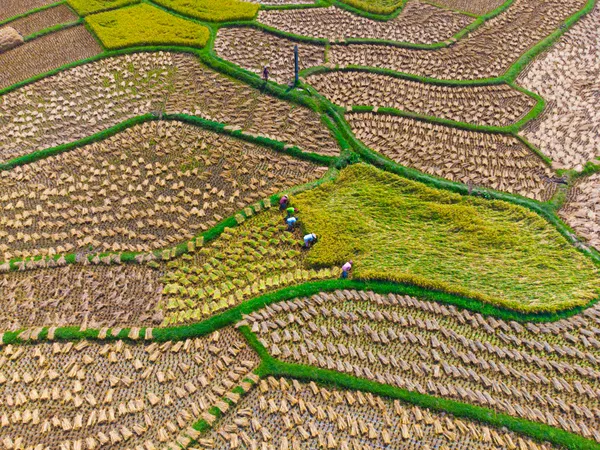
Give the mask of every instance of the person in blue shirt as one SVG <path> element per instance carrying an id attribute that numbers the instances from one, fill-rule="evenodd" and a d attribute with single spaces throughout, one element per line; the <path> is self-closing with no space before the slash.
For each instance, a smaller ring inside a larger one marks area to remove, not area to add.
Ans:
<path id="1" fill-rule="evenodd" d="M 297 222 L 297 218 L 293 216 L 286 218 L 286 222 L 288 227 L 287 231 L 292 232 Z"/>
<path id="2" fill-rule="evenodd" d="M 312 233 L 305 235 L 303 239 L 304 241 L 304 246 L 305 248 L 309 248 L 316 242 L 317 238 L 316 234 Z"/>

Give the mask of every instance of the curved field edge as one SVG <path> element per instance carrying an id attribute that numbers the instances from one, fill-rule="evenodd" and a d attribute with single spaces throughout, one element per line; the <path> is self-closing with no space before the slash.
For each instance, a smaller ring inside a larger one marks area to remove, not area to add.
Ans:
<path id="1" fill-rule="evenodd" d="M 215 56 L 210 48 L 198 49 L 174 46 L 145 46 L 113 51 L 108 51 L 90 58 L 67 65 L 29 79 L 1 90 L 0 95 L 10 92 L 44 78 L 84 64 L 106 58 L 137 52 L 168 51 L 183 53 L 190 53 L 197 56 L 201 62 L 211 69 L 242 82 L 269 95 L 309 108 L 321 115 L 343 151 L 334 164 L 338 168 L 362 160 L 382 169 L 409 179 L 421 182 L 429 186 L 465 195 L 470 195 L 469 188 L 464 184 L 425 174 L 417 170 L 403 166 L 383 156 L 369 148 L 356 138 L 341 113 L 343 109 L 322 98 L 309 92 L 305 93 L 271 82 L 266 83 L 257 75 Z M 600 267 L 600 252 L 581 244 L 574 231 L 561 220 L 557 213 L 557 204 L 553 201 L 543 203 L 517 195 L 486 189 L 473 193 L 487 198 L 501 200 L 525 207 L 541 216 L 558 229 L 561 234 L 580 251 L 590 257 Z M 501 83 L 505 81 L 497 79 L 494 83 Z"/>
<path id="2" fill-rule="evenodd" d="M 144 0 L 145 2 L 172 14 L 203 25 L 212 27 L 215 34 L 219 28 L 232 27 L 249 27 L 294 41 L 314 44 L 321 46 L 326 46 L 333 42 L 338 42 L 360 44 L 381 44 L 398 47 L 425 50 L 434 50 L 449 47 L 477 29 L 491 19 L 497 16 L 510 7 L 515 0 L 508 0 L 499 7 L 485 15 L 478 17 L 468 25 L 446 40 L 430 44 L 421 44 L 383 39 L 359 38 L 348 38 L 341 41 L 335 41 L 287 32 L 259 22 L 257 18 L 250 20 L 236 20 L 221 22 L 214 22 L 204 21 L 162 5 L 152 0 Z M 336 1 L 330 4 L 318 5 L 308 5 L 304 7 L 298 7 L 293 9 L 301 9 L 327 7 L 333 5 L 357 15 L 376 21 L 386 21 L 394 19 L 403 11 L 403 6 L 393 13 L 388 15 L 379 15 L 367 14 L 342 2 Z"/>
<path id="3" fill-rule="evenodd" d="M 490 316 L 507 321 L 544 323 L 553 322 L 571 317 L 597 303 L 597 299 L 584 306 L 553 313 L 523 313 L 505 309 L 473 299 L 443 292 L 427 289 L 416 285 L 374 281 L 364 281 L 352 279 L 337 279 L 311 282 L 285 288 L 247 300 L 232 308 L 217 314 L 201 322 L 170 327 L 139 327 L 92 329 L 81 329 L 77 326 L 59 327 L 35 327 L 0 334 L 0 345 L 34 343 L 42 341 L 75 341 L 84 339 L 105 341 L 120 340 L 134 341 L 143 340 L 160 342 L 185 340 L 191 338 L 204 336 L 225 327 L 233 325 L 241 320 L 244 315 L 253 313 L 269 305 L 301 297 L 311 296 L 319 293 L 348 289 L 374 292 L 380 294 L 393 294 L 414 296 L 421 299 L 455 306 L 486 316 Z"/>
<path id="4" fill-rule="evenodd" d="M 328 102 L 341 111 L 353 112 L 374 111 L 374 106 L 366 104 L 358 104 L 344 108 L 331 102 L 305 81 L 307 76 L 339 72 L 357 72 L 377 74 L 410 81 L 437 86 L 455 87 L 459 86 L 468 87 L 482 87 L 506 84 L 515 90 L 533 99 L 536 104 L 520 119 L 511 125 L 501 126 L 480 125 L 416 113 L 391 107 L 378 107 L 377 112 L 409 118 L 417 120 L 439 124 L 455 128 L 478 132 L 507 134 L 518 138 L 518 132 L 529 122 L 541 114 L 545 107 L 546 102 L 541 96 L 512 82 L 508 83 L 501 79 L 494 79 L 490 82 L 480 81 L 440 80 L 398 72 L 383 68 L 372 68 L 361 66 L 347 66 L 337 69 L 321 66 L 305 69 L 302 73 L 302 87 L 311 89 L 320 97 L 323 102 Z M 536 149 L 536 154 L 549 164 L 552 160 Z"/>
<path id="5" fill-rule="evenodd" d="M 510 430 L 542 442 L 546 441 L 558 446 L 575 450 L 596 450 L 600 449 L 599 443 L 575 434 L 554 427 L 496 412 L 486 408 L 410 391 L 389 385 L 379 383 L 338 372 L 304 365 L 283 362 L 272 357 L 246 325 L 237 328 L 245 337 L 250 346 L 258 353 L 263 363 L 254 372 L 261 377 L 270 376 L 292 378 L 305 381 L 313 381 L 326 386 L 363 391 L 388 398 L 401 400 L 424 408 L 428 408 L 436 411 L 445 411 L 455 416 L 473 420 L 491 425 L 495 427 L 505 427 Z M 198 424 L 200 429 L 206 427 Z"/>

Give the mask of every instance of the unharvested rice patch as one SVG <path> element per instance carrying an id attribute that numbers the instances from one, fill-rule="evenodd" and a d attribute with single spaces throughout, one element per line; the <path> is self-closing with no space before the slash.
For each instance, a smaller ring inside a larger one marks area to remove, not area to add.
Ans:
<path id="1" fill-rule="evenodd" d="M 57 0 L 2 0 L 2 7 L 0 10 L 0 21 L 6 20 L 18 15 L 23 14 L 29 11 L 55 2 Z"/>
<path id="2" fill-rule="evenodd" d="M 335 65 L 355 65 L 387 68 L 402 72 L 441 79 L 479 79 L 500 76 L 527 50 L 557 29 L 565 19 L 584 7 L 586 0 L 516 0 L 507 11 L 490 20 L 476 30 L 449 47 L 437 50 L 424 50 L 369 44 L 332 45 L 328 55 L 329 63 Z"/>
<path id="3" fill-rule="evenodd" d="M 9 26 L 0 28 L 0 54 L 7 51 L 19 46 L 24 43 L 24 39 L 15 28 Z"/>
<path id="4" fill-rule="evenodd" d="M 438 5 L 455 10 L 467 12 L 478 15 L 483 15 L 489 13 L 504 4 L 507 0 L 424 0 L 433 4 Z"/>
<path id="5" fill-rule="evenodd" d="M 348 108 L 354 105 L 367 105 L 377 107 L 390 107 L 427 116 L 431 116 L 478 125 L 507 126 L 516 122 L 529 112 L 535 105 L 534 99 L 512 88 L 508 84 L 484 86 L 445 86 L 428 84 L 385 75 L 358 71 L 335 71 L 310 76 L 305 80 L 332 102 Z"/>
<path id="6" fill-rule="evenodd" d="M 521 134 L 553 160 L 558 167 L 581 170 L 587 161 L 593 161 L 600 156 L 600 109 L 597 102 L 600 97 L 600 37 L 598 31 L 600 27 L 600 9 L 596 7 L 592 12 L 581 19 L 547 52 L 536 59 L 518 79 L 519 84 L 541 95 L 548 102 L 544 113 L 528 124 Z"/>
<path id="7" fill-rule="evenodd" d="M 110 58 L 77 67 L 42 80 L 0 97 L 0 163 L 32 152 L 74 141 L 106 129 L 133 117 L 150 113 L 187 113 L 241 128 L 245 131 L 295 145 L 306 151 L 333 156 L 339 154 L 339 147 L 318 115 L 307 108 L 296 106 L 266 95 L 208 69 L 191 55 L 160 52 L 156 53 L 139 53 Z"/>
<path id="8" fill-rule="evenodd" d="M 359 391 L 337 389 L 298 381 L 294 379 L 268 377 L 243 398 L 238 406 L 224 417 L 210 433 L 203 437 L 204 448 L 232 449 L 237 448 L 249 449 L 269 445 L 276 449 L 331 448 L 341 449 L 404 448 L 435 448 L 453 450 L 482 450 L 516 448 L 541 450 L 555 448 L 548 444 L 540 444 L 503 429 L 491 428 L 477 422 L 457 418 L 449 414 L 436 412 L 396 400 L 392 400 Z"/>
<path id="9" fill-rule="evenodd" d="M 4 88 L 16 83 L 76 61 L 88 58 L 100 53 L 102 49 L 91 34 L 82 26 L 76 26 L 40 37 L 7 52 L 0 54 L 0 65 L 3 69 L 0 73 L 0 89 Z"/>
<path id="10" fill-rule="evenodd" d="M 577 232 L 578 236 L 582 237 L 592 246 L 600 251 L 600 174 L 596 173 L 588 177 L 578 180 L 569 192 L 568 200 L 559 212 L 559 215 Z"/>
<path id="11" fill-rule="evenodd" d="M 452 399 L 553 426 L 600 441 L 598 393 L 600 334 L 597 327 L 600 320 L 600 307 L 594 306 L 578 316 L 550 324 L 510 323 L 457 308 L 395 294 L 381 295 L 371 292 L 337 291 L 281 303 L 275 308 L 269 307 L 245 317 L 246 321 L 274 357 L 291 363 L 306 364 L 347 373 L 381 383 L 394 385 L 411 391 Z"/>
<path id="12" fill-rule="evenodd" d="M 557 187 L 546 179 L 552 176 L 552 171 L 544 162 L 517 139 L 508 135 L 473 132 L 396 116 L 371 113 L 348 113 L 346 117 L 355 135 L 369 147 L 402 165 L 415 168 L 429 174 L 468 184 L 474 188 L 479 186 L 521 195 L 543 201 L 549 199 Z"/>
<path id="13" fill-rule="evenodd" d="M 219 57 L 232 62 L 243 68 L 262 76 L 264 66 L 269 66 L 269 78 L 281 84 L 288 84 L 294 80 L 294 46 L 299 45 L 299 56 L 300 70 L 314 66 L 318 66 L 324 64 L 324 47 L 312 44 L 300 43 L 249 27 L 220 28 L 214 46 L 214 50 Z"/>
<path id="14" fill-rule="evenodd" d="M 260 295 L 286 287 L 322 279 L 337 278 L 340 271 L 327 268 L 311 271 L 305 263 L 306 252 L 301 251 L 302 234 L 298 228 L 291 233 L 286 230 L 281 212 L 272 208 L 253 217 L 237 227 L 227 230 L 215 241 L 201 249 L 192 256 L 184 256 L 168 263 L 165 275 L 161 280 L 164 284 L 165 319 L 163 326 L 189 322 L 197 322 L 219 311 L 230 308 Z"/>
<path id="15" fill-rule="evenodd" d="M 380 39 L 423 44 L 430 44 L 448 39 L 470 23 L 473 19 L 467 16 L 438 8 L 419 1 L 410 1 L 398 16 L 388 21 L 377 21 L 353 14 L 343 9 L 335 7 L 294 10 L 277 10 L 259 11 L 258 21 L 280 30 L 299 35 L 327 39 L 333 41 L 350 38 Z"/>
<path id="16" fill-rule="evenodd" d="M 0 207 L 3 211 L 0 221 L 0 250 L 4 260 L 19 257 L 89 251 L 97 252 L 146 251 L 174 246 L 207 230 L 238 210 L 289 187 L 317 179 L 324 172 L 314 164 L 294 159 L 287 155 L 196 127 L 173 121 L 159 122 L 154 121 L 135 126 L 105 140 L 13 169 L 0 180 Z"/>
<path id="17" fill-rule="evenodd" d="M 0 371 L 3 380 L 11 379 L 0 384 L 0 416 L 4 418 L 3 441 L 5 447 L 27 447 L 88 449 L 101 447 L 124 448 L 156 448 L 177 447 L 177 442 L 186 442 L 185 436 L 193 432 L 189 427 L 203 417 L 224 396 L 241 383 L 259 365 L 259 359 L 235 330 L 228 328 L 205 337 L 183 341 L 147 344 L 131 344 L 120 341 L 109 343 L 88 342 L 46 343 L 20 347 L 5 346 L 2 351 L 5 362 Z"/>
<path id="18" fill-rule="evenodd" d="M 65 5 L 60 5 L 27 16 L 25 17 L 11 22 L 9 26 L 14 28 L 23 36 L 27 36 L 50 27 L 61 24 L 69 23 L 78 20 L 78 16 L 68 7 Z"/>
<path id="19" fill-rule="evenodd" d="M 87 266 L 73 265 L 32 271 L 14 272 L 0 275 L 0 331 L 6 331 L 45 326 L 80 326 L 96 329 L 107 327 L 159 326 L 163 319 L 163 313 L 156 310 L 162 298 L 162 288 L 157 271 L 149 268 L 128 264 L 120 266 L 92 265 Z"/>

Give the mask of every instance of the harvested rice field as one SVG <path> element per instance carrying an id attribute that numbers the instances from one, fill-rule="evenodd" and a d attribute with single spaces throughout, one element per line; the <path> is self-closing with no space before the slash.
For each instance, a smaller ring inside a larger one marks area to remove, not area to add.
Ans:
<path id="1" fill-rule="evenodd" d="M 588 244 L 600 250 L 600 174 L 597 173 L 587 177 L 577 180 L 569 192 L 565 203 L 559 213 L 566 223 L 574 229 L 580 237 L 586 240 Z"/>
<path id="2" fill-rule="evenodd" d="M 161 448 L 175 444 L 190 434 L 197 436 L 191 426 L 203 415 L 210 415 L 209 409 L 220 402 L 236 386 L 249 384 L 246 380 L 260 360 L 235 330 L 229 328 L 204 337 L 175 342 L 153 343 L 131 343 L 120 340 L 113 343 L 91 342 L 43 343 L 23 347 L 3 346 L 2 357 L 11 363 L 3 364 L 0 415 L 4 418 L 3 433 L 4 447 L 89 448 L 108 446 L 115 448 Z"/>
<path id="3" fill-rule="evenodd" d="M 56 69 L 67 64 L 99 54 L 102 50 L 95 38 L 88 32 L 84 26 L 76 26 L 43 36 L 6 52 L 0 54 L 0 65 L 3 69 L 0 73 L 0 90 L 27 79 Z"/>
<path id="4" fill-rule="evenodd" d="M 77 67 L 16 90 L 0 97 L 0 163 L 35 151 L 75 141 L 105 130 L 128 119 L 150 113 L 186 113 L 234 126 L 246 132 L 269 137 L 299 147 L 305 151 L 333 155 L 340 151 L 319 116 L 309 109 L 293 106 L 233 81 L 204 67 L 190 54 L 162 53 L 141 53 L 106 59 Z"/>
<path id="5" fill-rule="evenodd" d="M 314 164 L 294 159 L 286 155 L 193 126 L 171 121 L 165 122 L 152 121 L 141 125 L 137 125 L 103 141 L 17 168 L 0 181 L 1 205 L 0 234 L 4 242 L 0 246 L 4 260 L 42 255 L 52 255 L 70 252 L 145 252 L 170 246 L 186 241 L 214 226 L 225 217 L 234 215 L 236 211 L 287 188 L 317 179 L 322 172 Z"/>
<path id="6" fill-rule="evenodd" d="M 21 329 L 48 326 L 80 326 L 93 329 L 138 326 L 158 326 L 164 321 L 164 312 L 160 310 L 163 286 L 159 279 L 157 271 L 150 268 L 131 265 L 67 265 L 61 261 L 57 265 L 42 269 L 13 272 L 0 275 L 0 296 L 1 300 L 0 319 L 3 331 L 15 331 Z"/>
<path id="7" fill-rule="evenodd" d="M 398 16 L 386 22 L 377 21 L 355 15 L 343 9 L 333 6 L 326 8 L 316 8 L 305 10 L 273 10 L 261 11 L 258 16 L 259 22 L 282 31 L 298 35 L 326 39 L 332 41 L 338 41 L 350 38 L 376 39 L 423 44 L 430 44 L 448 39 L 474 20 L 470 17 L 438 8 L 419 1 L 410 1 Z"/>
<path id="8" fill-rule="evenodd" d="M 555 448 L 547 443 L 539 444 L 506 431 L 482 426 L 477 423 L 413 406 L 398 400 L 393 400 L 360 391 L 335 389 L 292 379 L 270 377 L 261 381 L 215 428 L 210 435 L 202 439 L 203 448 L 233 449 L 238 448 L 259 448 L 264 442 L 276 448 L 300 449 L 305 448 L 338 448 L 342 449 L 375 448 L 404 448 L 408 449 L 425 448 L 456 449 L 548 449 Z"/>
<path id="9" fill-rule="evenodd" d="M 586 2 L 582 0 L 516 0 L 505 12 L 490 20 L 449 47 L 436 50 L 423 50 L 382 45 L 362 44 L 332 45 L 328 55 L 330 64 L 344 66 L 349 65 L 370 66 L 391 69 L 396 71 L 439 79 L 455 79 L 460 80 L 483 79 L 502 75 L 523 53 L 557 29 L 565 19 L 582 9 Z"/>
<path id="10" fill-rule="evenodd" d="M 559 42 L 546 53 L 537 58 L 517 80 L 518 84 L 539 94 L 546 99 L 547 105 L 543 114 L 533 121 L 522 131 L 522 135 L 554 161 L 557 167 L 581 170 L 588 161 L 596 162 L 600 155 L 600 112 L 597 101 L 600 97 L 600 59 L 598 55 L 600 44 L 600 37 L 597 32 L 600 26 L 600 9 L 596 8 L 580 21 L 561 38 Z"/>
<path id="11" fill-rule="evenodd" d="M 164 325 L 196 321 L 237 305 L 254 297 L 289 286 L 293 286 L 311 281 L 335 278 L 339 277 L 339 271 L 327 268 L 313 269 L 305 263 L 306 253 L 301 250 L 301 236 L 298 230 L 288 232 L 278 211 L 268 211 L 252 218 L 238 227 L 226 230 L 217 241 L 201 249 L 193 255 L 187 255 L 166 264 L 167 268 L 161 281 L 165 284 L 163 289 L 165 318 Z"/>
<path id="12" fill-rule="evenodd" d="M 0 450 L 310 450 L 505 450 L 600 450 L 600 165 L 598 97 L 599 0 L 4 0 L 0 0 Z"/>
<path id="13" fill-rule="evenodd" d="M 413 113 L 477 125 L 496 126 L 510 126 L 525 116 L 537 104 L 533 98 L 507 85 L 475 86 L 455 86 L 433 85 L 396 77 L 360 71 L 334 71 L 312 75 L 306 78 L 306 82 L 316 89 L 329 100 L 336 104 L 349 108 L 359 105 L 392 108 Z"/>
<path id="14" fill-rule="evenodd" d="M 245 320 L 273 356 L 290 363 L 303 364 L 350 374 L 380 383 L 394 385 L 410 391 L 480 405 L 509 415 L 547 424 L 600 441 L 598 398 L 598 324 L 600 313 L 597 307 L 591 308 L 582 316 L 545 326 L 528 323 L 521 324 L 488 318 L 460 309 L 406 296 L 377 294 L 370 292 L 345 290 L 287 301 L 277 309 L 268 308 L 247 316 Z"/>
<path id="15" fill-rule="evenodd" d="M 15 29 L 23 36 L 27 36 L 32 34 L 57 25 L 71 23 L 77 21 L 79 17 L 67 6 L 63 4 L 47 9 L 41 11 L 10 22 L 8 26 L 9 26 Z"/>
<path id="16" fill-rule="evenodd" d="M 294 46 L 298 45 L 300 56 L 300 69 L 305 69 L 314 66 L 318 66 L 324 64 L 324 46 L 300 43 L 283 38 L 270 33 L 251 28 L 238 27 L 220 28 L 215 43 L 215 51 L 218 56 L 254 73 L 261 74 L 264 67 L 269 66 L 269 77 L 281 84 L 287 84 L 293 81 L 294 73 L 293 59 L 294 55 Z"/>
<path id="17" fill-rule="evenodd" d="M 550 181 L 554 173 L 543 160 L 512 135 L 495 134 L 464 130 L 403 117 L 370 112 L 358 113 L 347 113 L 346 118 L 357 138 L 369 147 L 396 162 L 405 166 L 412 167 L 432 175 L 467 184 L 472 188 L 490 188 L 544 201 L 550 199 L 556 188 L 556 184 Z"/>

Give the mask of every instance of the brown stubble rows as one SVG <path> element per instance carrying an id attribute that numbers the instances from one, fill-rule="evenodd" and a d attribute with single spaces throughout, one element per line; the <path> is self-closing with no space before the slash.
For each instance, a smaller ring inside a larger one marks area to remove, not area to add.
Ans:
<path id="1" fill-rule="evenodd" d="M 290 33 L 335 41 L 351 38 L 377 39 L 424 44 L 430 44 L 448 39 L 474 20 L 473 18 L 423 3 L 419 1 L 409 1 L 399 15 L 387 21 L 377 21 L 362 17 L 333 6 L 325 8 L 317 8 L 298 10 L 275 10 L 259 11 L 258 21 L 274 28 Z"/>
<path id="2" fill-rule="evenodd" d="M 594 305 L 579 316 L 552 324 L 510 323 L 456 308 L 398 295 L 380 295 L 368 292 L 339 291 L 277 304 L 246 317 L 247 322 L 273 356 L 285 361 L 312 365 L 341 372 L 414 391 L 474 404 L 519 417 L 547 424 L 600 441 L 599 418 L 600 378 L 599 337 L 600 309 Z"/>
<path id="3" fill-rule="evenodd" d="M 229 328 L 204 337 L 175 342 L 156 343 L 90 342 L 44 343 L 20 347 L 6 346 L 1 350 L 3 363 L 0 369 L 0 418 L 3 428 L 3 446 L 13 448 L 26 447 L 92 449 L 107 446 L 155 449 L 189 442 L 189 435 L 197 436 L 190 426 L 203 417 L 211 417 L 207 410 L 224 402 L 220 399 L 245 380 L 259 364 L 259 359 L 235 330 Z"/>
<path id="4" fill-rule="evenodd" d="M 346 118 L 356 136 L 370 148 L 402 165 L 415 168 L 426 173 L 467 184 L 474 189 L 482 187 L 508 192 L 544 201 L 550 199 L 556 189 L 556 185 L 549 180 L 553 172 L 539 157 L 531 152 L 523 143 L 513 136 L 464 130 L 403 117 L 376 113 L 351 112 L 346 114 Z"/>
<path id="5" fill-rule="evenodd" d="M 534 99 L 506 84 L 482 86 L 454 86 L 434 85 L 386 75 L 359 71 L 334 71 L 309 76 L 305 80 L 329 100 L 347 108 L 357 105 L 364 105 L 378 107 L 389 107 L 422 115 L 435 117 L 477 125 L 498 126 L 508 126 L 515 123 L 529 112 L 535 105 Z"/>
<path id="6" fill-rule="evenodd" d="M 58 68 L 65 65 L 94 56 L 102 52 L 102 49 L 94 37 L 88 32 L 84 26 L 75 26 L 40 37 L 0 55 L 0 65 L 3 69 L 0 73 L 0 89 L 7 87 L 32 77 Z"/>
<path id="7" fill-rule="evenodd" d="M 485 23 L 476 30 L 449 47 L 436 50 L 423 50 L 380 45 L 362 44 L 332 45 L 328 55 L 330 64 L 343 66 L 350 65 L 370 66 L 390 69 L 406 73 L 440 79 L 480 79 L 500 76 L 527 50 L 557 29 L 565 19 L 583 8 L 586 2 L 582 0 L 515 0 L 508 10 Z"/>
<path id="8" fill-rule="evenodd" d="M 106 140 L 13 169 L 0 182 L 0 200 L 4 212 L 0 220 L 1 249 L 4 260 L 39 255 L 50 255 L 77 252 L 120 252 L 124 251 L 143 252 L 170 247 L 192 238 L 239 210 L 282 190 L 318 178 L 321 174 L 316 165 L 255 145 L 196 127 L 173 121 L 162 122 L 154 121 L 135 126 Z"/>
<path id="9" fill-rule="evenodd" d="M 332 448 L 346 450 L 385 448 L 459 450 L 471 449 L 476 450 L 504 449 L 541 450 L 555 448 L 548 444 L 541 444 L 502 429 L 491 428 L 476 422 L 457 418 L 449 414 L 439 413 L 395 400 L 391 400 L 368 393 L 320 386 L 313 382 L 307 383 L 291 379 L 267 377 L 244 398 L 239 405 L 219 422 L 211 433 L 200 440 L 201 448 L 240 449 L 263 448 L 270 445 L 274 448 L 297 450 L 307 448 Z"/>

